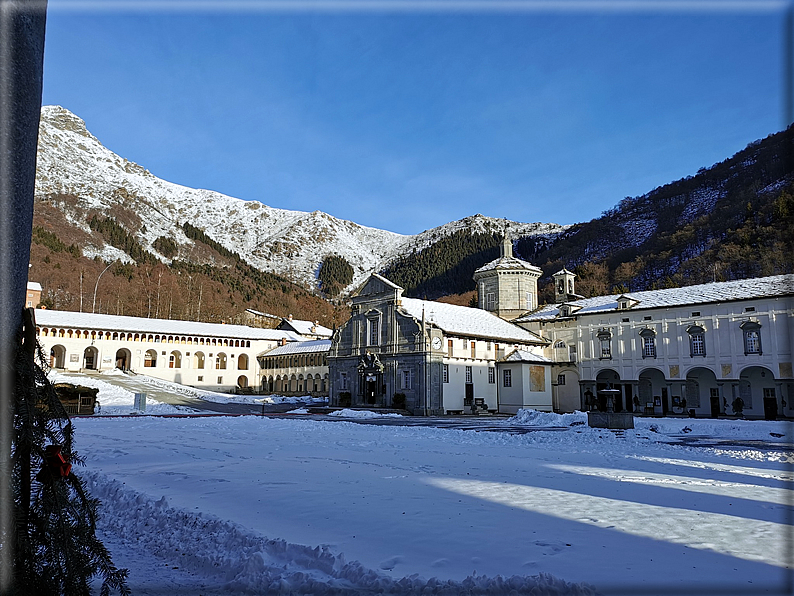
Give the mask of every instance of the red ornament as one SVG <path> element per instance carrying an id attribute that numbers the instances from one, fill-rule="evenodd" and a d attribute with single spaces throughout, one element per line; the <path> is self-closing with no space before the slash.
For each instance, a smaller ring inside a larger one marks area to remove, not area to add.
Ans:
<path id="1" fill-rule="evenodd" d="M 60 445 L 49 445 L 45 447 L 45 454 L 42 468 L 37 477 L 41 482 L 48 472 L 52 478 L 66 477 L 70 474 L 71 468 L 71 464 L 67 462 L 62 453 Z"/>

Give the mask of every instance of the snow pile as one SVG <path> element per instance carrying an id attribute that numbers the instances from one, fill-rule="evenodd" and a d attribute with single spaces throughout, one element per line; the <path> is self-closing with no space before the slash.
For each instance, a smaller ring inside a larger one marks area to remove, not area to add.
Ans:
<path id="1" fill-rule="evenodd" d="M 97 396 L 98 407 L 96 409 L 96 414 L 107 415 L 124 415 L 132 413 L 153 414 L 166 414 L 181 413 L 191 410 L 156 401 L 147 395 L 146 410 L 141 412 L 134 409 L 134 393 L 126 389 L 86 375 L 72 376 L 52 371 L 47 375 L 51 383 L 65 383 L 99 389 Z"/>
<path id="2" fill-rule="evenodd" d="M 273 404 L 313 403 L 324 403 L 328 401 L 328 397 L 313 397 L 308 395 L 302 396 L 285 396 L 272 395 L 256 400 L 258 403 Z"/>
<path id="3" fill-rule="evenodd" d="M 548 412 L 543 412 L 532 409 L 520 409 L 514 416 L 505 421 L 506 424 L 523 424 L 532 426 L 547 427 L 565 427 L 575 425 L 587 424 L 587 417 L 586 413 L 579 411 L 573 413 L 559 414 Z"/>
<path id="4" fill-rule="evenodd" d="M 679 436 L 686 435 L 694 437 L 708 437 L 718 439 L 775 441 L 791 443 L 794 436 L 794 425 L 788 421 L 767 421 L 763 420 L 667 418 L 647 418 L 634 416 L 635 429 L 644 431 L 648 431 L 668 436 Z"/>
<path id="5" fill-rule="evenodd" d="M 366 567 L 355 561 L 347 562 L 343 554 L 336 554 L 327 546 L 311 547 L 268 538 L 241 526 L 212 516 L 170 507 L 165 495 L 157 501 L 99 473 L 83 473 L 90 493 L 102 501 L 99 531 L 119 537 L 127 545 L 145 549 L 156 557 L 203 576 L 228 592 L 298 594 L 347 594 L 360 592 L 414 594 L 505 593 L 544 595 L 590 595 L 595 593 L 593 586 L 567 582 L 545 573 L 533 576 L 491 577 L 475 574 L 461 581 L 432 579 L 426 580 L 417 575 L 396 579 Z"/>
<path id="6" fill-rule="evenodd" d="M 400 414 L 394 413 L 380 413 L 364 410 L 354 410 L 345 408 L 345 409 L 335 411 L 330 413 L 329 416 L 348 418 L 355 418 L 360 419 L 384 417 L 399 418 L 404 417 Z"/>
<path id="7" fill-rule="evenodd" d="M 296 408 L 298 409 L 291 410 L 285 413 L 290 414 L 309 414 L 309 411 L 305 408 Z"/>

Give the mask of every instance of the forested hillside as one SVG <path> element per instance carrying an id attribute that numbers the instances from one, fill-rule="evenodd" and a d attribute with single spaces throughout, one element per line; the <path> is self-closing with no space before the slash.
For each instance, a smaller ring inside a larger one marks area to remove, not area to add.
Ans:
<path id="1" fill-rule="evenodd" d="M 500 237 L 494 234 L 470 234 L 464 231 L 459 231 L 441 239 L 424 250 L 414 252 L 397 260 L 384 270 L 383 275 L 406 290 L 406 295 L 416 297 L 431 299 L 450 294 L 461 294 L 473 288 L 472 276 L 476 268 L 498 257 Z"/>
<path id="2" fill-rule="evenodd" d="M 41 207 L 37 212 L 31 249 L 31 279 L 41 282 L 45 289 L 42 304 L 49 308 L 160 318 L 195 320 L 210 322 L 234 322 L 247 307 L 281 316 L 294 315 L 332 326 L 346 319 L 345 309 L 334 306 L 322 298 L 277 275 L 259 270 L 248 264 L 235 253 L 224 248 L 206 234 L 186 223 L 185 231 L 198 242 L 196 251 L 208 264 L 198 264 L 185 259 L 173 259 L 170 264 L 164 263 L 139 245 L 131 231 L 114 219 L 94 216 L 89 221 L 90 229 L 120 251 L 123 260 L 117 260 L 103 273 L 110 262 L 84 256 L 79 246 L 91 243 L 91 237 L 77 227 L 57 225 L 61 214 Z M 165 237 L 154 245 L 163 254 L 173 255 L 173 240 Z"/>

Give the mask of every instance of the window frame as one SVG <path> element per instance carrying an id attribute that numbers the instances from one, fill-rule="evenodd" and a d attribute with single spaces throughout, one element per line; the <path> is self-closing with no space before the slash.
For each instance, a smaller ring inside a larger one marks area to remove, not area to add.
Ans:
<path id="1" fill-rule="evenodd" d="M 503 387 L 512 387 L 512 370 L 508 368 L 503 370 Z"/>
<path id="2" fill-rule="evenodd" d="M 751 354 L 759 356 L 763 354 L 761 336 L 761 325 L 755 321 L 746 321 L 740 325 L 743 333 L 743 344 L 745 356 Z"/>

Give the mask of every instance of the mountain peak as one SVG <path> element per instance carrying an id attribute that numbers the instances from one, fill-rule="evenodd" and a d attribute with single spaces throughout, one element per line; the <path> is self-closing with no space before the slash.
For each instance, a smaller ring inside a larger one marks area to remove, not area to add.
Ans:
<path id="1" fill-rule="evenodd" d="M 87 130 L 85 122 L 69 110 L 58 105 L 52 105 L 48 106 L 43 106 L 41 110 L 41 119 L 57 129 L 73 132 L 88 137 L 93 137 Z"/>

